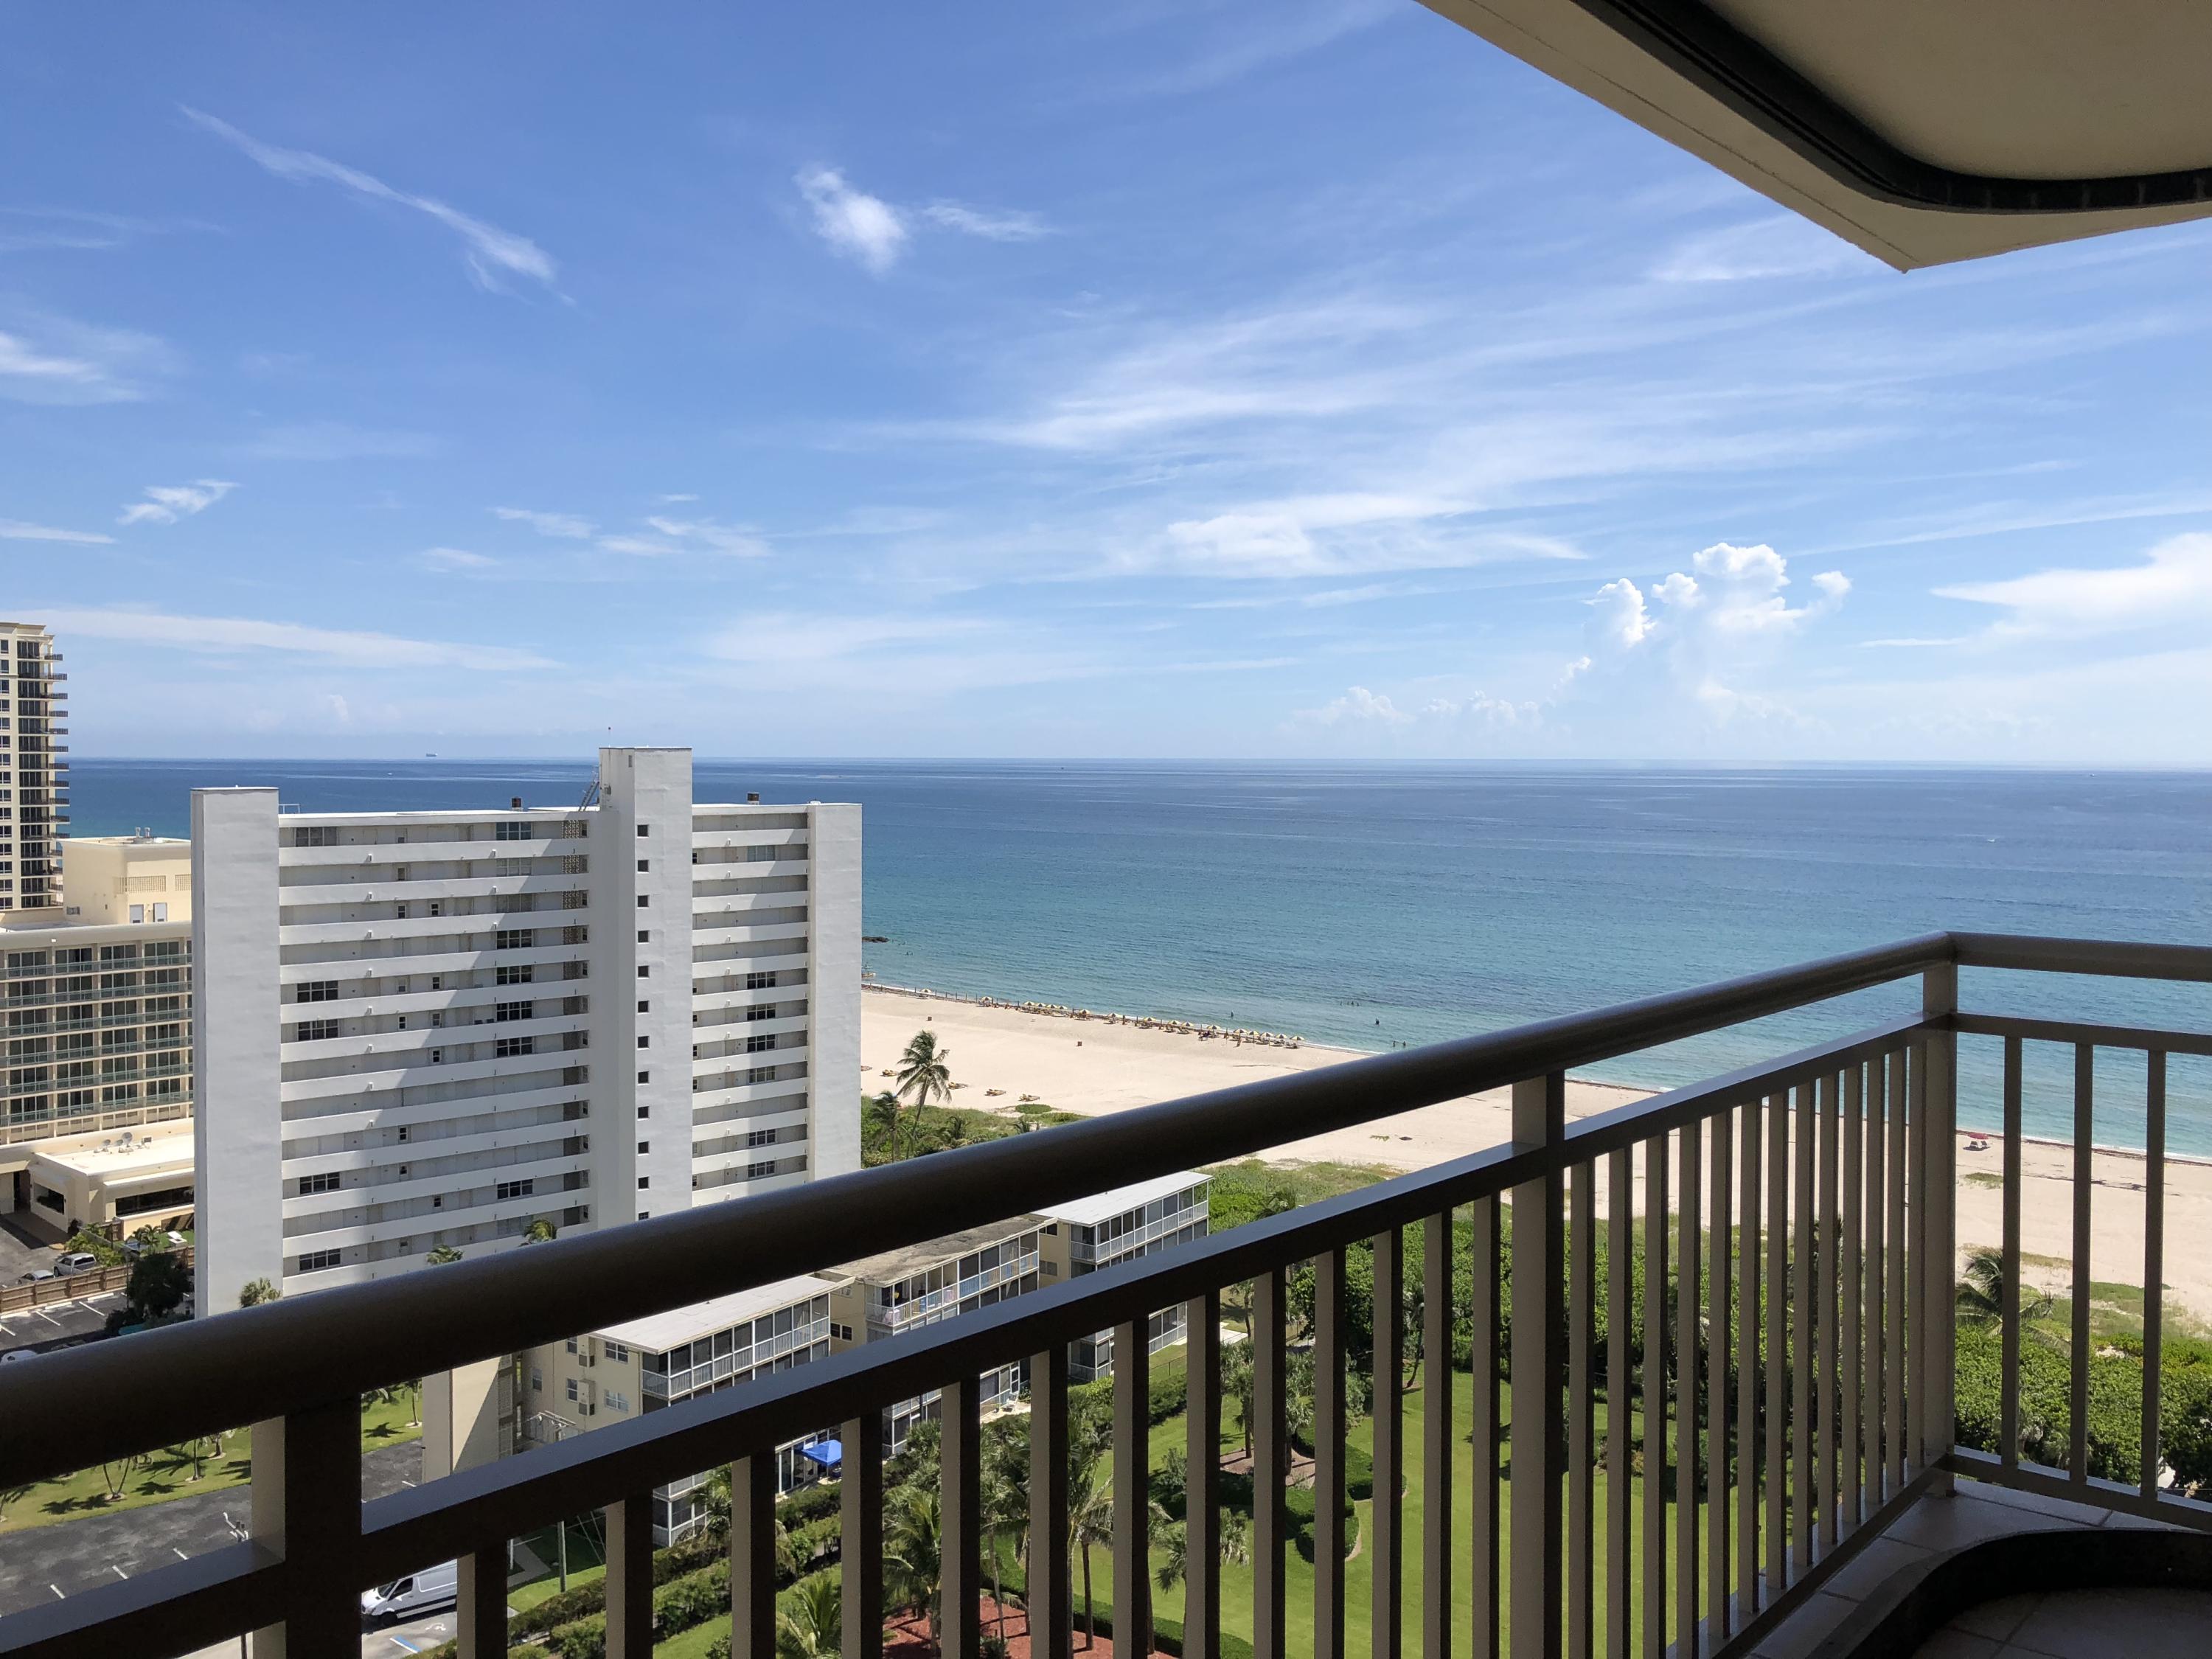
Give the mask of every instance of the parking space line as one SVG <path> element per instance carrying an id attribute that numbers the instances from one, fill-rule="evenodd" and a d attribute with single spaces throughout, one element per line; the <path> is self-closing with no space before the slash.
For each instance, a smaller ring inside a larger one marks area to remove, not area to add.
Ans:
<path id="1" fill-rule="evenodd" d="M 58 1587 L 50 1583 L 48 1587 L 51 1592 L 58 1599 L 66 1599 L 64 1594 L 59 1590 Z"/>
<path id="2" fill-rule="evenodd" d="M 395 1634 L 387 1638 L 391 1642 L 404 1651 L 411 1654 L 417 1653 L 422 1650 L 404 1638 Z"/>
<path id="3" fill-rule="evenodd" d="M 181 1549 L 173 1546 L 173 1552 L 181 1559 L 188 1559 L 191 1558 Z"/>
<path id="4" fill-rule="evenodd" d="M 110 1571 L 115 1573 L 118 1579 L 127 1581 L 129 1576 L 119 1566 L 110 1563 Z"/>

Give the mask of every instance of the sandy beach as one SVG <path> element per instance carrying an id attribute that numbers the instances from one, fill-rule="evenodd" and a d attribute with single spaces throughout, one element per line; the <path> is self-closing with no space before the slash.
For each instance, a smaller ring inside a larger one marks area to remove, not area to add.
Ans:
<path id="1" fill-rule="evenodd" d="M 1009 1112 L 1024 1094 L 1059 1109 L 1091 1116 L 1360 1058 L 1355 1052 L 1308 1043 L 1296 1048 L 1249 1043 L 1093 1018 L 1084 1019 L 872 986 L 863 991 L 862 1088 L 872 1092 L 890 1085 L 884 1073 L 916 1030 L 930 1028 L 950 1054 L 957 1106 Z M 1334 1162 L 1409 1170 L 1431 1167 L 1510 1139 L 1510 1100 L 1503 1089 L 1284 1144 L 1261 1155 L 1272 1163 Z M 2070 1275 L 2073 1152 L 2069 1146 L 2031 1141 L 2023 1147 L 2022 1252 L 2053 1261 L 2027 1262 L 2023 1278 L 2052 1291 L 2065 1292 Z M 2200 1315 L 2212 1314 L 2212 1163 L 2169 1159 L 2166 1185 L 2165 1279 L 2173 1301 Z M 2142 1283 L 2146 1162 L 2142 1153 L 2100 1149 L 2094 1157 L 2092 1279 L 2129 1285 Z M 2002 1240 L 2002 1194 L 1995 1182 L 1973 1178 L 2002 1171 L 2002 1142 L 1990 1138 L 1986 1152 L 1966 1151 L 1970 1133 L 1960 1133 L 1958 1237 L 1962 1251 Z M 1581 1118 L 1644 1097 L 1644 1091 L 1570 1079 L 1565 1106 L 1570 1118 Z M 1966 1102 L 1960 1113 L 1964 1125 L 1993 1127 L 1995 1120 Z"/>

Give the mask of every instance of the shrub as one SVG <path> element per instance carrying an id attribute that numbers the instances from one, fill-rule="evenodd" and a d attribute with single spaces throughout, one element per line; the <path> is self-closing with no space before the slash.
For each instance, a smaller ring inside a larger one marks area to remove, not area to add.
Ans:
<path id="1" fill-rule="evenodd" d="M 776 1515 L 787 1529 L 796 1531 L 808 1523 L 839 1513 L 841 1501 L 840 1485 L 832 1481 L 817 1483 L 803 1488 L 780 1500 L 776 1506 Z"/>
<path id="2" fill-rule="evenodd" d="M 1187 1375 L 1179 1366 L 1170 1372 L 1155 1373 L 1149 1379 L 1147 1407 L 1149 1425 L 1157 1426 L 1184 1413 L 1187 1398 Z"/>

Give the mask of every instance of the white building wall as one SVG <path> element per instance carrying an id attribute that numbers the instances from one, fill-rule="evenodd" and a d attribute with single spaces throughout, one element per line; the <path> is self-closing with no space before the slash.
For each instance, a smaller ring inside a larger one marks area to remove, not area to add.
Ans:
<path id="1" fill-rule="evenodd" d="M 691 849 L 693 809 L 690 750 L 678 749 L 602 749 L 596 842 L 599 851 L 595 887 L 594 977 L 601 981 L 602 1029 L 607 1032 L 599 1067 L 597 1097 L 609 1103 L 593 1141 L 605 1222 L 672 1212 L 690 1206 Z"/>
<path id="2" fill-rule="evenodd" d="M 281 1123 L 278 1021 L 279 945 L 276 842 L 277 793 L 272 788 L 195 790 L 192 798 L 193 1003 L 191 1021 L 199 1110 L 195 1114 L 196 1301 L 204 1313 L 235 1307 L 240 1288 L 255 1279 L 283 1279 Z"/>
<path id="3" fill-rule="evenodd" d="M 811 827 L 809 974 L 811 1062 L 809 1095 L 813 1174 L 818 1177 L 857 1171 L 861 1166 L 860 1104 L 860 1068 L 862 840 L 860 808 L 857 805 L 815 803 L 808 807 Z"/>

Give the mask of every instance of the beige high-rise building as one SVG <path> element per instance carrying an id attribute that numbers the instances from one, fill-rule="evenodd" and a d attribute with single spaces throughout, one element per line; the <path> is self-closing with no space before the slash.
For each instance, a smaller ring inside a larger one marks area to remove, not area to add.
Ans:
<path id="1" fill-rule="evenodd" d="M 0 622 L 0 921 L 24 911 L 58 910 L 61 903 L 58 842 L 66 817 L 66 746 L 57 740 L 66 732 L 61 657 L 47 629 L 37 624 Z"/>

